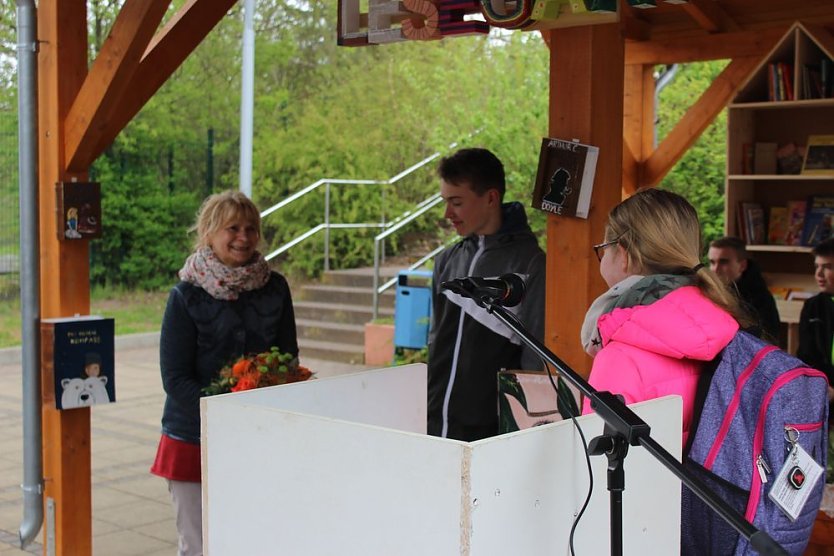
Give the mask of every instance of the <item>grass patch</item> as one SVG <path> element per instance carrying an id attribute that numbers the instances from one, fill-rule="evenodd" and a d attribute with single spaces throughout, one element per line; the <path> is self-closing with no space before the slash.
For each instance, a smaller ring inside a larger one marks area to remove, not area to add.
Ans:
<path id="1" fill-rule="evenodd" d="M 115 318 L 115 335 L 121 335 L 146 332 L 154 332 L 160 330 L 163 313 L 168 296 L 168 292 L 149 292 L 94 289 L 91 293 L 91 314 Z M 0 300 L 0 348 L 21 345 L 21 310 L 19 298 Z"/>
<path id="2" fill-rule="evenodd" d="M 11 299 L 5 298 L 0 298 L 0 348 L 21 345 L 21 316 L 19 299 L 16 297 Z"/>

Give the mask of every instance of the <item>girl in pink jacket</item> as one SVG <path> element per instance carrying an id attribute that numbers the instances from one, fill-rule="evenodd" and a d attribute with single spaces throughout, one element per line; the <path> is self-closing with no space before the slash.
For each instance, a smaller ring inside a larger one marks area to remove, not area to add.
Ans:
<path id="1" fill-rule="evenodd" d="M 663 190 L 653 188 L 639 191 L 612 209 L 605 230 L 605 241 L 593 247 L 600 261 L 600 272 L 610 289 L 593 303 L 586 316 L 582 331 L 582 343 L 594 359 L 589 381 L 594 388 L 624 395 L 627 404 L 669 395 L 680 395 L 683 400 L 683 441 L 685 445 L 692 422 L 694 400 L 699 374 L 705 362 L 712 360 L 732 339 L 743 317 L 735 299 L 713 272 L 700 263 L 701 242 L 699 221 L 695 210 L 682 196 Z M 586 399 L 583 414 L 592 411 Z"/>

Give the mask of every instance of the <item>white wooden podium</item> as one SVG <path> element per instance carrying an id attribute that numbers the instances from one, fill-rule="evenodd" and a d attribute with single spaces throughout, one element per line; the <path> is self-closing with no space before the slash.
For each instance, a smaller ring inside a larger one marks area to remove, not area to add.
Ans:
<path id="1" fill-rule="evenodd" d="M 207 555 L 399 556 L 488 555 L 569 555 L 568 539 L 573 517 L 582 505 L 590 482 L 579 436 L 570 420 L 469 443 L 426 436 L 426 370 L 424 364 L 415 364 L 202 399 L 202 438 L 204 547 Z M 625 555 L 666 555 L 679 553 L 680 485 L 677 479 L 640 447 L 631 447 L 625 464 L 626 488 L 623 497 Z M 605 457 L 591 457 L 595 492 L 574 537 L 577 555 L 609 555 L 609 501 Z M 653 437 L 675 455 L 680 457 L 681 403 L 676 396 L 631 406 L 652 428 Z M 588 440 L 602 432 L 602 422 L 596 415 L 578 419 Z"/>

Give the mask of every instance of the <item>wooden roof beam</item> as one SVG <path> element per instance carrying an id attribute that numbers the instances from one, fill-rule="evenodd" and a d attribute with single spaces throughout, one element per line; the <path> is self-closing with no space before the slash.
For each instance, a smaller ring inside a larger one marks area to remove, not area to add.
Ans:
<path id="1" fill-rule="evenodd" d="M 107 148 L 122 130 L 206 36 L 227 13 L 238 0 L 188 0 L 152 39 L 144 53 L 138 68 L 132 77 L 129 87 L 124 91 L 116 108 L 108 119 L 106 127 L 100 135 L 95 151 L 97 156 Z"/>
<path id="2" fill-rule="evenodd" d="M 119 100 L 123 91 L 128 87 L 141 57 L 158 26 L 171 0 L 127 0 L 119 12 L 111 30 L 74 100 L 66 119 L 65 154 L 66 168 L 70 171 L 85 171 L 98 154 L 95 150 L 99 134 L 113 108 Z"/>
<path id="3" fill-rule="evenodd" d="M 690 0 L 681 6 L 702 28 L 711 33 L 730 31 L 738 31 L 740 26 L 713 0 Z"/>
<path id="4" fill-rule="evenodd" d="M 727 104 L 748 77 L 759 65 L 761 58 L 757 56 L 734 59 L 690 108 L 681 120 L 667 136 L 650 157 L 645 160 L 641 173 L 642 185 L 656 186 L 698 138 Z"/>
<path id="5" fill-rule="evenodd" d="M 788 27 L 781 26 L 763 30 L 731 32 L 693 37 L 684 41 L 671 39 L 637 42 L 627 41 L 625 53 L 626 64 L 666 64 L 737 58 L 753 56 L 764 56 L 784 34 Z"/>
<path id="6" fill-rule="evenodd" d="M 627 40 L 633 40 L 640 41 L 649 39 L 651 30 L 650 25 L 640 13 L 640 11 L 631 6 L 626 0 L 619 0 L 620 27 L 623 37 Z"/>

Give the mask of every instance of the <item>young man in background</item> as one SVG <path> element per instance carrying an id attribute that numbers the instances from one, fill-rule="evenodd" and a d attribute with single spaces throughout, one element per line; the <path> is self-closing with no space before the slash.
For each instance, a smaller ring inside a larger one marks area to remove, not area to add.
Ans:
<path id="1" fill-rule="evenodd" d="M 798 357 L 810 366 L 824 372 L 829 379 L 829 435 L 828 466 L 826 482 L 834 482 L 834 430 L 832 426 L 834 422 L 834 350 L 834 237 L 818 244 L 812 251 L 814 258 L 815 279 L 821 293 L 805 301 L 800 317 Z"/>
<path id="2" fill-rule="evenodd" d="M 755 334 L 777 345 L 779 339 L 780 319 L 775 301 L 765 282 L 758 265 L 748 255 L 745 242 L 735 237 L 724 237 L 710 242 L 708 257 L 711 270 L 735 291 L 742 304 L 758 326 L 759 330 L 750 330 Z"/>

